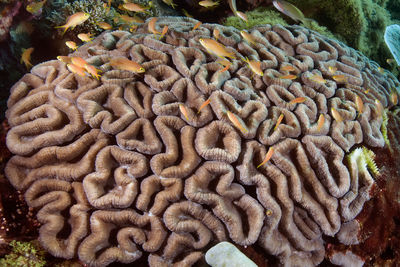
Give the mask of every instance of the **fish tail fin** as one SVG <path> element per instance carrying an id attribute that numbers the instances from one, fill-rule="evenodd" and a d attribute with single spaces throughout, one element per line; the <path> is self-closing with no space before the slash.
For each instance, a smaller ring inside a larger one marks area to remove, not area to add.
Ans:
<path id="1" fill-rule="evenodd" d="M 301 22 L 303 23 L 305 27 L 310 28 L 312 28 L 312 24 L 316 21 L 315 20 L 308 18 L 304 18 Z"/>

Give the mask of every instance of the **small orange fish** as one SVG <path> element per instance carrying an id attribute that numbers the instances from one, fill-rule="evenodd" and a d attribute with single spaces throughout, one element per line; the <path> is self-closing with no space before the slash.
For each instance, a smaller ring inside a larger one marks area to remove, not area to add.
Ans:
<path id="1" fill-rule="evenodd" d="M 138 13 L 141 12 L 149 14 L 151 13 L 147 10 L 151 8 L 150 7 L 146 7 L 135 3 L 129 2 L 118 6 L 119 9 L 124 10 L 136 12 Z"/>
<path id="2" fill-rule="evenodd" d="M 256 41 L 254 36 L 247 32 L 243 30 L 241 31 L 240 32 L 240 33 L 244 40 L 245 40 L 249 43 L 255 45 L 256 45 L 257 42 Z"/>
<path id="3" fill-rule="evenodd" d="M 71 58 L 67 56 L 57 56 L 57 59 L 62 62 L 68 64 L 72 63 L 71 62 Z"/>
<path id="4" fill-rule="evenodd" d="M 381 103 L 378 99 L 375 99 L 375 108 L 376 106 L 378 116 L 382 116 L 383 114 L 384 109 Z"/>
<path id="5" fill-rule="evenodd" d="M 167 32 L 168 31 L 168 27 L 166 24 L 163 28 L 163 29 L 160 35 L 159 40 L 161 40 Z"/>
<path id="6" fill-rule="evenodd" d="M 382 67 L 378 67 L 378 71 L 382 74 L 384 74 L 384 70 L 385 71 Z"/>
<path id="7" fill-rule="evenodd" d="M 321 84 L 325 84 L 326 82 L 325 78 L 324 80 L 323 77 L 321 75 L 315 74 L 311 74 L 313 75 L 309 76 L 309 79 L 317 83 Z"/>
<path id="8" fill-rule="evenodd" d="M 93 38 L 90 37 L 94 36 L 90 33 L 81 33 L 76 36 L 82 41 L 85 42 L 90 42 Z"/>
<path id="9" fill-rule="evenodd" d="M 246 14 L 240 11 L 236 11 L 238 12 L 235 12 L 235 15 L 246 22 L 247 23 L 248 23 L 248 19 Z"/>
<path id="10" fill-rule="evenodd" d="M 291 71 L 295 71 L 296 70 L 293 66 L 289 65 L 284 65 L 286 66 L 282 66 L 280 70 L 282 71 L 286 71 L 290 72 Z"/>
<path id="11" fill-rule="evenodd" d="M 392 91 L 392 93 L 390 95 L 391 102 L 395 105 L 399 104 L 398 103 L 398 94 L 394 91 Z"/>
<path id="12" fill-rule="evenodd" d="M 161 34 L 160 32 L 156 30 L 155 26 L 156 26 L 157 17 L 153 17 L 149 22 L 148 25 L 148 31 L 154 34 L 155 35 Z"/>
<path id="13" fill-rule="evenodd" d="M 371 89 L 368 89 L 363 92 L 366 94 L 368 94 L 370 90 Z"/>
<path id="14" fill-rule="evenodd" d="M 334 119 L 339 123 L 343 121 L 343 119 L 339 112 L 334 108 L 332 106 L 331 111 L 331 113 Z"/>
<path id="15" fill-rule="evenodd" d="M 110 60 L 110 64 L 113 68 L 121 70 L 125 70 L 130 71 L 136 73 L 141 73 L 145 72 L 145 69 L 138 63 L 130 60 L 126 58 L 113 58 Z"/>
<path id="16" fill-rule="evenodd" d="M 218 58 L 216 62 L 224 66 L 225 67 L 217 72 L 222 72 L 226 71 L 230 68 L 231 64 L 232 63 L 228 60 L 224 58 Z"/>
<path id="17" fill-rule="evenodd" d="M 133 17 L 127 15 L 119 14 L 118 17 L 119 15 L 119 20 L 121 20 L 121 21 L 129 24 L 136 23 L 141 23 L 145 22 L 141 19 L 135 16 Z"/>
<path id="18" fill-rule="evenodd" d="M 85 69 L 92 77 L 97 79 L 98 81 L 100 76 L 101 77 L 102 76 L 98 73 L 102 71 L 96 68 L 92 65 L 88 64 L 86 64 L 84 68 L 85 68 Z"/>
<path id="19" fill-rule="evenodd" d="M 285 75 L 283 75 L 278 78 L 283 79 L 288 79 L 293 80 L 298 78 L 297 75 L 289 74 Z"/>
<path id="20" fill-rule="evenodd" d="M 320 114 L 320 115 L 317 122 L 317 132 L 320 132 L 324 124 L 325 120 L 325 116 L 322 114 Z"/>
<path id="21" fill-rule="evenodd" d="M 101 22 L 97 22 L 97 25 L 101 28 L 105 30 L 111 30 L 112 28 L 113 27 L 109 24 L 103 21 Z"/>
<path id="22" fill-rule="evenodd" d="M 199 114 L 203 108 L 205 108 L 211 101 L 210 97 L 208 100 L 207 98 L 207 100 L 203 102 L 198 111 L 197 114 Z"/>
<path id="23" fill-rule="evenodd" d="M 199 5 L 207 8 L 213 7 L 219 5 L 219 1 L 212 2 L 214 1 L 211 0 L 205 0 L 198 2 Z"/>
<path id="24" fill-rule="evenodd" d="M 32 47 L 27 49 L 22 49 L 23 52 L 22 53 L 20 61 L 21 65 L 23 62 L 28 70 L 29 69 L 33 66 L 30 61 L 31 59 L 31 55 L 34 50 L 34 48 Z"/>
<path id="25" fill-rule="evenodd" d="M 187 122 L 188 121 L 189 121 L 188 113 L 187 110 L 183 104 L 179 104 L 179 107 L 180 111 L 184 116 Z"/>
<path id="26" fill-rule="evenodd" d="M 328 69 L 330 74 L 332 75 L 337 71 L 337 67 L 329 66 Z"/>
<path id="27" fill-rule="evenodd" d="M 88 64 L 83 58 L 79 57 L 72 57 L 70 58 L 72 63 L 73 64 L 79 67 L 83 68 Z"/>
<path id="28" fill-rule="evenodd" d="M 218 29 L 214 28 L 213 33 L 213 37 L 217 40 L 218 40 L 220 33 Z"/>
<path id="29" fill-rule="evenodd" d="M 82 12 L 78 12 L 72 15 L 67 18 L 66 24 L 59 26 L 54 27 L 57 28 L 64 28 L 64 30 L 63 35 L 68 29 L 68 28 L 72 27 L 73 30 L 76 26 L 81 24 L 85 22 L 90 16 L 90 14 Z"/>
<path id="30" fill-rule="evenodd" d="M 202 23 L 200 20 L 199 22 L 195 24 L 195 26 L 191 29 L 193 30 L 197 29 Z"/>
<path id="31" fill-rule="evenodd" d="M 200 38 L 199 41 L 202 46 L 210 53 L 220 57 L 227 57 L 235 59 L 234 53 L 228 51 L 225 47 L 225 46 L 216 41 L 212 39 L 206 38 Z"/>
<path id="32" fill-rule="evenodd" d="M 344 83 L 348 82 L 347 81 L 347 77 L 344 75 L 335 75 L 331 77 L 337 82 Z"/>
<path id="33" fill-rule="evenodd" d="M 298 97 L 294 99 L 289 102 L 289 104 L 297 104 L 302 103 L 306 101 L 306 97 Z"/>
<path id="34" fill-rule="evenodd" d="M 278 127 L 282 121 L 284 117 L 284 114 L 280 114 L 280 116 L 279 116 L 275 126 L 273 130 L 275 131 Z"/>
<path id="35" fill-rule="evenodd" d="M 261 69 L 261 62 L 256 60 L 250 60 L 246 57 L 247 58 L 241 59 L 243 60 L 247 63 L 249 67 L 253 72 L 254 73 L 260 76 L 263 76 L 263 71 Z"/>
<path id="36" fill-rule="evenodd" d="M 241 123 L 235 114 L 229 111 L 227 111 L 227 115 L 229 119 L 234 125 L 236 127 L 242 131 L 243 133 L 247 133 L 248 131 Z"/>
<path id="37" fill-rule="evenodd" d="M 359 114 L 357 115 L 359 116 L 363 113 L 364 107 L 363 100 L 362 102 L 361 96 L 360 98 L 357 94 L 355 101 L 356 107 Z"/>
<path id="38" fill-rule="evenodd" d="M 270 147 L 263 161 L 264 162 L 262 162 L 256 167 L 258 168 L 267 163 L 271 158 L 274 152 L 274 148 L 272 147 Z"/>
<path id="39" fill-rule="evenodd" d="M 68 47 L 73 50 L 77 50 L 78 47 L 75 42 L 71 41 L 66 41 L 65 43 L 67 46 Z"/>
<path id="40" fill-rule="evenodd" d="M 67 66 L 68 70 L 72 72 L 73 73 L 78 74 L 80 76 L 84 77 L 85 75 L 85 70 L 82 68 L 73 64 L 67 64 Z"/>

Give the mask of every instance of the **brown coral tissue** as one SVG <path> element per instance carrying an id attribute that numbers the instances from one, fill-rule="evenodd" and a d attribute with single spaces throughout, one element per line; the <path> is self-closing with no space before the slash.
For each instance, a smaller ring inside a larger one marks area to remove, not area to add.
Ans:
<path id="1" fill-rule="evenodd" d="M 134 33 L 119 31 L 105 32 L 69 56 L 80 56 L 103 72 L 100 80 L 79 76 L 69 71 L 64 63 L 54 60 L 39 64 L 12 87 L 6 114 L 11 127 L 7 137 L 7 146 L 14 155 L 7 164 L 5 172 L 12 185 L 24 193 L 27 204 L 34 209 L 41 224 L 39 240 L 52 255 L 66 259 L 77 258 L 89 266 L 105 266 L 113 263 L 128 264 L 143 259 L 151 266 L 190 266 L 203 261 L 206 250 L 218 242 L 225 241 L 262 251 L 266 258 L 284 266 L 316 266 L 326 258 L 326 238 L 349 246 L 359 242 L 357 235 L 356 218 L 371 197 L 377 174 L 371 171 L 357 148 L 364 146 L 372 150 L 384 147 L 385 111 L 398 109 L 392 99 L 400 84 L 390 73 L 381 73 L 377 64 L 356 51 L 335 40 L 329 39 L 300 26 L 263 25 L 249 31 L 257 41 L 251 44 L 242 39 L 237 29 L 205 23 L 193 31 L 196 19 L 164 17 L 157 20 L 157 28 L 170 27 L 167 34 L 162 40 L 147 31 L 149 20 Z M 236 55 L 228 69 L 217 63 L 218 58 L 200 45 L 199 38 L 212 38 L 216 26 L 225 37 L 218 40 Z M 109 63 L 111 59 L 123 57 L 138 62 L 146 68 L 144 74 L 115 69 Z M 244 57 L 261 62 L 262 76 L 255 75 L 244 61 Z M 288 73 L 280 69 L 291 65 L 297 78 L 293 80 L 280 78 Z M 315 82 L 315 75 L 322 77 L 327 82 Z M 273 152 L 269 160 L 263 163 L 268 151 Z"/>

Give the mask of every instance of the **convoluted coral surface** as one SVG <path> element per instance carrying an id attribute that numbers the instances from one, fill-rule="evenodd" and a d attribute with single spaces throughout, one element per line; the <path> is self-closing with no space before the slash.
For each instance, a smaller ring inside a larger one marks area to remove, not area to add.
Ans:
<path id="1" fill-rule="evenodd" d="M 6 166 L 6 175 L 15 188 L 24 192 L 28 205 L 38 211 L 37 217 L 41 224 L 39 241 L 50 253 L 58 257 L 69 258 L 77 257 L 91 266 L 104 266 L 113 262 L 131 263 L 146 255 L 150 266 L 189 266 L 202 259 L 206 250 L 216 243 L 226 240 L 242 246 L 258 245 L 282 264 L 290 266 L 315 266 L 324 259 L 325 251 L 323 236 L 333 236 L 345 245 L 357 244 L 360 225 L 355 219 L 371 196 L 376 174 L 371 160 L 360 146 L 372 148 L 385 146 L 383 118 L 386 110 L 396 108 L 393 93 L 400 83 L 388 73 L 382 73 L 376 64 L 351 48 L 301 27 L 265 26 L 253 28 L 250 32 L 256 41 L 253 45 L 242 39 L 237 29 L 204 23 L 197 30 L 191 30 L 197 21 L 190 18 L 158 18 L 156 27 L 160 32 L 164 25 L 170 26 L 166 37 L 161 40 L 147 32 L 148 21 L 133 34 L 121 31 L 106 32 L 71 55 L 80 56 L 103 71 L 100 81 L 71 73 L 61 61 L 50 61 L 37 65 L 13 87 L 8 103 L 7 117 L 11 128 L 7 137 L 7 146 L 14 155 Z M 220 31 L 219 39 L 236 57 L 227 71 L 221 72 L 222 66 L 199 43 L 199 38 L 211 38 L 215 27 Z M 146 70 L 143 74 L 113 69 L 109 59 L 123 57 L 140 63 Z M 260 61 L 264 76 L 254 75 L 241 57 Z M 281 78 L 288 73 L 280 69 L 285 66 L 293 66 L 295 79 Z M 226 115 L 232 113 L 246 131 L 241 131 Z M 273 152 L 271 160 L 257 169 L 271 147 Z M 211 104 L 197 112 L 207 98 Z M 327 82 L 315 82 L 317 76 L 322 76 Z M 283 119 L 279 126 L 275 126 L 282 113 Z"/>

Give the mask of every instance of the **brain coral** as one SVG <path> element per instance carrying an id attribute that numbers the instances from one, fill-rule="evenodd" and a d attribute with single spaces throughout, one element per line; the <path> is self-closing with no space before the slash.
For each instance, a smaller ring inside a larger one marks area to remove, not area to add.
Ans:
<path id="1" fill-rule="evenodd" d="M 206 250 L 216 243 L 225 240 L 243 246 L 258 245 L 286 266 L 313 266 L 319 264 L 325 256 L 323 236 L 333 236 L 345 244 L 356 244 L 358 224 L 355 218 L 370 197 L 370 190 L 374 183 L 374 175 L 366 166 L 366 160 L 360 146 L 382 147 L 386 144 L 382 134 L 383 108 L 395 107 L 390 95 L 400 84 L 390 73 L 380 73 L 377 65 L 358 52 L 340 43 L 299 26 L 261 25 L 250 30 L 257 43 L 248 44 L 234 28 L 205 23 L 195 30 L 191 30 L 198 21 L 188 18 L 163 17 L 157 20 L 158 31 L 168 24 L 169 30 L 165 39 L 159 40 L 147 32 L 147 22 L 133 34 L 122 31 L 105 32 L 92 42 L 81 47 L 72 55 L 82 57 L 103 71 L 100 81 L 68 72 L 65 63 L 54 60 L 37 65 L 12 88 L 6 114 L 11 128 L 7 137 L 7 145 L 14 155 L 6 166 L 6 175 L 14 187 L 25 192 L 25 198 L 29 206 L 37 210 L 37 218 L 41 222 L 40 243 L 53 255 L 64 258 L 78 257 L 90 266 L 104 266 L 113 262 L 130 263 L 147 256 L 149 266 L 189 266 L 202 259 Z M 199 38 L 210 38 L 215 27 L 220 31 L 219 41 L 236 55 L 228 71 L 220 72 L 223 67 L 199 43 Z M 141 74 L 113 69 L 108 61 L 119 56 L 139 62 L 147 71 Z M 254 75 L 241 57 L 260 61 L 264 76 Z M 288 73 L 279 70 L 285 66 L 293 66 L 297 76 L 294 80 L 279 78 Z M 241 132 L 228 118 L 229 110 L 248 131 Z M 271 146 L 274 152 L 270 161 L 258 168 Z M 324 76 L 326 83 L 314 82 L 313 74 Z M 212 102 L 198 113 L 199 108 L 208 98 Z M 333 118 L 331 110 L 336 110 L 343 120 Z M 187 117 L 179 111 L 183 104 L 187 111 Z M 306 101 L 298 103 L 291 101 L 300 97 Z M 363 103 L 362 109 L 356 104 L 359 97 Z M 274 129 L 281 114 L 284 120 Z"/>

